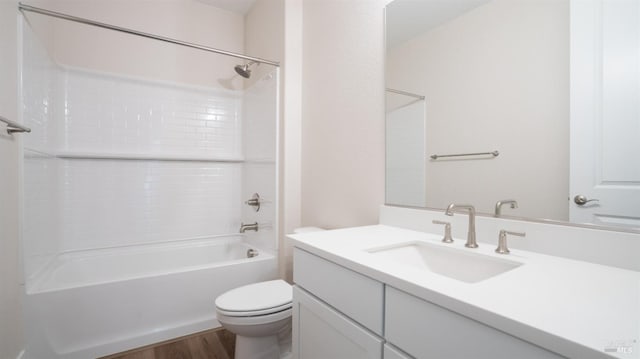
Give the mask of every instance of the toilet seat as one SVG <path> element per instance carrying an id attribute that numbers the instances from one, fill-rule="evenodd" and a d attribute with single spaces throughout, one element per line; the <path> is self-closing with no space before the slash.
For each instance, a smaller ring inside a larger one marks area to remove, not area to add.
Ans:
<path id="1" fill-rule="evenodd" d="M 292 315 L 292 307 L 279 312 L 269 314 L 249 316 L 226 315 L 218 311 L 216 317 L 218 321 L 227 325 L 255 326 L 274 323 L 283 320 L 290 320 Z"/>
<path id="2" fill-rule="evenodd" d="M 253 311 L 229 311 L 218 308 L 215 308 L 217 312 L 226 316 L 239 317 L 243 317 L 260 316 L 278 313 L 286 310 L 292 308 L 292 304 L 290 301 L 289 303 L 276 307 L 259 310 Z"/>
<path id="3" fill-rule="evenodd" d="M 273 280 L 271 281 L 256 283 L 236 288 L 225 293 L 218 297 L 215 302 L 217 312 L 228 317 L 249 317 L 269 315 L 285 311 L 292 307 L 292 286 L 282 280 Z"/>

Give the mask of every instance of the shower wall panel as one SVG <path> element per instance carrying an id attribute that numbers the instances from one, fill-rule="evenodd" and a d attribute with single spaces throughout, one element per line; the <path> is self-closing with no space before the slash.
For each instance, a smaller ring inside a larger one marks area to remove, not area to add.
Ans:
<path id="1" fill-rule="evenodd" d="M 129 154 L 172 156 L 203 156 L 207 158 L 238 158 L 242 155 L 240 115 L 242 94 L 238 92 L 137 79 L 73 69 L 65 71 L 64 125 L 59 126 L 62 150 L 66 151 L 108 154 Z"/>
<path id="2" fill-rule="evenodd" d="M 33 32 L 31 27 L 23 23 L 22 34 L 23 34 L 22 113 L 24 124 L 31 128 L 32 132 L 25 136 L 21 136 L 24 151 L 23 174 L 23 223 L 22 228 L 25 275 L 29 279 L 57 254 L 61 243 L 59 200 L 58 192 L 60 160 L 55 157 L 57 142 L 54 120 L 55 103 L 59 89 L 58 77 L 60 72 L 48 55 L 43 45 Z"/>
<path id="3" fill-rule="evenodd" d="M 139 78 L 58 65 L 50 57 L 44 45 L 28 26 L 24 26 L 24 52 L 23 99 L 25 122 L 35 130 L 25 138 L 24 168 L 25 172 L 24 242 L 27 276 L 32 277 L 58 254 L 62 252 L 160 242 L 237 233 L 240 222 L 260 222 L 260 231 L 247 233 L 248 241 L 267 250 L 276 247 L 276 161 L 278 81 L 277 71 L 255 80 L 250 88 L 240 91 Z M 264 199 L 260 213 L 242 203 L 257 191 Z"/>
<path id="4" fill-rule="evenodd" d="M 241 170 L 241 165 L 236 163 L 213 163 L 190 161 L 153 161 L 119 160 L 70 159 L 65 161 L 62 170 L 64 180 L 61 187 L 63 240 L 61 250 L 87 249 L 182 239 L 237 232 L 239 227 Z"/>
<path id="5" fill-rule="evenodd" d="M 147 80 L 60 66 L 52 61 L 44 46 L 28 26 L 24 26 L 23 114 L 25 123 L 34 131 L 24 139 L 24 243 L 26 276 L 33 277 L 59 252 L 182 239 L 238 232 L 243 197 L 241 192 L 243 163 L 242 124 L 243 92 L 216 88 Z"/>
<path id="6" fill-rule="evenodd" d="M 63 241 L 61 250 L 85 249 L 198 237 L 236 232 L 239 225 L 242 147 L 241 138 L 241 94 L 222 90 L 148 81 L 72 69 L 65 70 L 64 116 L 58 134 L 61 141 L 59 155 L 65 158 L 61 170 L 64 180 L 61 187 Z"/>
<path id="7" fill-rule="evenodd" d="M 276 169 L 278 102 L 278 79 L 277 70 L 272 70 L 272 72 L 255 81 L 253 85 L 245 90 L 243 109 L 243 132 L 245 160 L 243 170 L 243 199 L 249 199 L 253 193 L 259 193 L 262 199 L 262 204 L 258 213 L 248 206 L 242 206 L 242 218 L 245 223 L 259 222 L 259 232 L 250 232 L 247 237 L 249 242 L 266 249 L 276 249 L 276 217 L 277 209 L 275 205 L 277 197 Z"/>

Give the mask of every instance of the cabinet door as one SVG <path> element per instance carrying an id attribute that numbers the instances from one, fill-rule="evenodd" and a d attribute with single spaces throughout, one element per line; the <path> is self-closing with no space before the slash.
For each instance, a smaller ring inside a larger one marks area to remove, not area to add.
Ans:
<path id="1" fill-rule="evenodd" d="M 450 359 L 514 359 L 561 359 L 559 355 L 468 318 L 408 294 L 387 286 L 386 297 L 385 326 L 385 335 L 388 342 L 412 355 L 419 359 L 445 358 Z"/>
<path id="2" fill-rule="evenodd" d="M 305 291 L 295 286 L 293 292 L 293 347 L 294 359 L 382 359 L 383 340 L 332 309 Z"/>
<path id="3" fill-rule="evenodd" d="M 385 343 L 384 348 L 384 353 L 383 358 L 386 359 L 411 359 L 411 357 L 410 356 L 391 346 Z"/>

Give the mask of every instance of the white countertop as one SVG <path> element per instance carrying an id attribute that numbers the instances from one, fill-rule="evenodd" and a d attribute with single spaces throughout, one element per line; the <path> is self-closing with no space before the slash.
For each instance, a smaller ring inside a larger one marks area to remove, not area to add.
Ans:
<path id="1" fill-rule="evenodd" d="M 295 247 L 305 250 L 394 287 L 564 356 L 572 358 L 640 358 L 640 272 L 633 271 L 513 249 L 508 256 L 494 253 L 495 245 L 480 243 L 479 249 L 464 248 L 465 239 L 455 238 L 454 244 L 445 244 L 439 241 L 443 236 L 382 225 L 291 235 Z M 515 269 L 476 283 L 466 283 L 413 267 L 379 260 L 366 249 L 413 241 L 421 241 L 523 263 Z M 604 353 L 606 349 L 618 351 Z"/>

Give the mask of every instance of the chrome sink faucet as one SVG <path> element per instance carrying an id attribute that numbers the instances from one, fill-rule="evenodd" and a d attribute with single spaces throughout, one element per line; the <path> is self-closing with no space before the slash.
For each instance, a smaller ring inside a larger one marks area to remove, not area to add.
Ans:
<path id="1" fill-rule="evenodd" d="M 461 210 L 468 210 L 469 221 L 467 241 L 464 247 L 473 248 L 479 247 L 476 241 L 475 220 L 475 215 L 476 215 L 474 206 L 470 205 L 463 205 L 451 203 L 447 208 L 444 215 L 453 216 L 454 212 Z"/>
<path id="2" fill-rule="evenodd" d="M 496 202 L 495 209 L 495 216 L 498 217 L 501 215 L 501 208 L 503 205 L 510 204 L 510 209 L 514 209 L 518 208 L 518 204 L 516 200 L 509 199 L 507 200 L 501 200 Z"/>

